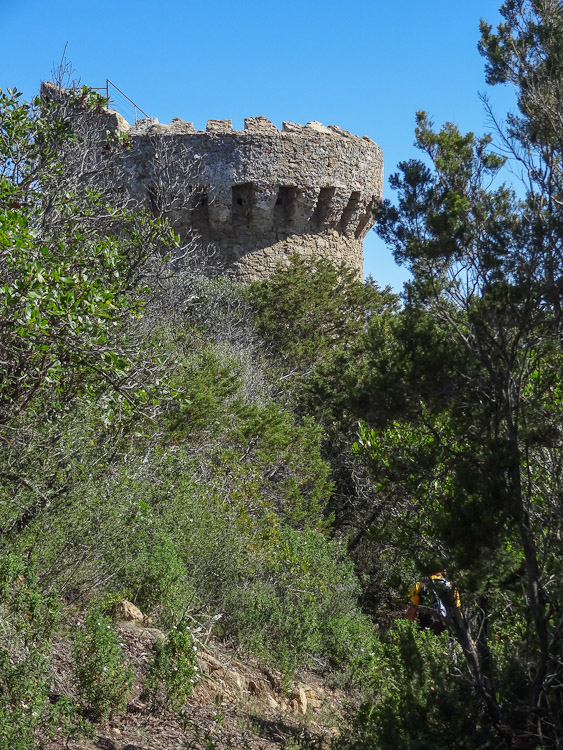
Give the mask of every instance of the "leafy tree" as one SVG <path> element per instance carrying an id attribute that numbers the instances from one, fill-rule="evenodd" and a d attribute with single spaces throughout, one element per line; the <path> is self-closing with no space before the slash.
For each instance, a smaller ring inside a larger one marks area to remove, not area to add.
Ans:
<path id="1" fill-rule="evenodd" d="M 398 193 L 398 205 L 384 204 L 378 230 L 412 272 L 414 281 L 407 286 L 405 318 L 437 334 L 437 345 L 426 356 L 401 349 L 413 363 L 426 364 L 416 375 L 410 366 L 395 369 L 399 388 L 415 387 L 384 429 L 363 427 L 356 451 L 369 456 L 378 484 L 379 501 L 399 547 L 414 555 L 423 569 L 452 562 L 464 583 L 468 599 L 478 603 L 474 618 L 461 618 L 454 606 L 449 606 L 449 625 L 462 646 L 471 679 L 506 747 L 556 747 L 563 737 L 559 685 L 562 676 L 560 463 L 562 410 L 560 281 L 563 277 L 562 253 L 561 144 L 563 11 L 560 2 L 517 0 L 502 4 L 503 22 L 495 35 L 487 24 L 482 24 L 481 50 L 487 58 L 488 82 L 512 82 L 516 88 L 520 114 L 510 116 L 502 141 L 525 170 L 527 183 L 523 200 L 497 179 L 505 160 L 491 151 L 492 136 L 463 135 L 450 123 L 437 133 L 425 113 L 417 116 L 416 141 L 426 160 L 405 162 L 390 181 Z M 501 640 L 513 637 L 513 658 L 507 662 Z M 508 624 L 514 618 L 520 624 L 517 637 Z"/>
<path id="2" fill-rule="evenodd" d="M 2 130 L 0 161 L 1 250 L 2 276 L 2 353 L 4 364 L 1 383 L 3 408 L 0 417 L 3 424 L 30 404 L 41 388 L 52 384 L 73 395 L 77 379 L 95 393 L 101 387 L 112 390 L 126 401 L 132 401 L 134 360 L 132 354 L 119 340 L 114 329 L 123 321 L 139 315 L 146 292 L 147 261 L 163 243 L 172 246 L 176 239 L 160 223 L 142 212 L 129 212 L 103 195 L 82 189 L 80 193 L 71 193 L 60 164 L 68 142 L 78 149 L 85 148 L 72 131 L 73 114 L 60 121 L 58 110 L 40 109 L 39 101 L 27 106 L 18 91 L 9 91 L 0 95 L 0 122 Z M 78 184 L 83 176 L 79 173 L 72 177 Z"/>
<path id="3" fill-rule="evenodd" d="M 94 156 L 74 130 L 83 110 L 98 106 L 98 97 L 85 89 L 67 111 L 36 101 L 28 105 L 15 89 L 0 93 L 0 347 L 0 438 L 3 444 L 0 478 L 6 489 L 6 502 L 11 511 L 9 527 L 17 531 L 34 519 L 37 509 L 46 505 L 61 488 L 61 467 L 51 451 L 40 482 L 32 481 L 30 461 L 40 462 L 45 453 L 43 439 L 51 446 L 62 436 L 56 425 L 78 399 L 96 404 L 107 420 L 137 412 L 154 413 L 159 399 L 168 393 L 161 383 L 157 397 L 153 386 L 163 367 L 149 344 L 132 335 L 131 326 L 144 309 L 153 257 L 176 245 L 174 236 L 159 219 L 152 219 L 145 212 L 129 210 L 114 197 L 84 188 L 85 171 Z M 12 493 L 27 495 L 18 509 Z M 126 341 L 123 335 L 126 326 L 130 330 Z M 60 160 L 65 159 L 65 174 Z"/>

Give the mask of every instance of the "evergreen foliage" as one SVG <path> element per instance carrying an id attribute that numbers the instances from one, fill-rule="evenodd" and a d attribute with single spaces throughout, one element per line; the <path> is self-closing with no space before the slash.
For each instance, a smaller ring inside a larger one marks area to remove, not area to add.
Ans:
<path id="1" fill-rule="evenodd" d="M 520 114 L 509 117 L 507 129 L 498 133 L 513 157 L 527 170 L 524 199 L 496 179 L 505 161 L 491 150 L 492 136 L 462 135 L 452 123 L 436 132 L 424 112 L 417 115 L 416 139 L 426 160 L 403 163 L 391 181 L 398 194 L 398 204 L 384 203 L 379 218 L 380 233 L 394 247 L 397 258 L 408 265 L 414 277 L 407 289 L 405 316 L 437 334 L 444 357 L 419 356 L 419 346 L 409 355 L 399 338 L 397 345 L 406 362 L 394 371 L 399 388 L 412 391 L 382 428 L 361 426 L 356 452 L 369 458 L 377 484 L 380 517 L 400 550 L 409 542 L 422 572 L 451 565 L 466 595 L 466 618 L 450 606 L 449 627 L 463 649 L 468 671 L 503 747 L 556 747 L 562 736 L 560 701 L 557 688 L 561 678 L 560 504 L 559 497 L 561 440 L 560 361 L 561 353 L 559 292 L 554 291 L 561 277 L 561 127 L 550 116 L 561 107 L 563 17 L 560 2 L 523 2 L 506 2 L 500 10 L 505 20 L 496 33 L 483 23 L 481 49 L 487 60 L 487 76 L 492 83 L 509 81 L 516 85 Z M 512 658 L 508 658 L 503 638 L 511 638 Z"/>
<path id="2" fill-rule="evenodd" d="M 49 679 L 48 670 L 52 636 L 61 616 L 60 601 L 54 590 L 39 587 L 34 569 L 17 556 L 8 554 L 0 558 L 0 749 L 5 750 L 28 750 L 59 734 L 68 737 L 91 736 L 91 726 L 81 716 L 77 706 L 65 697 L 58 696 L 56 701 L 50 701 Z"/>

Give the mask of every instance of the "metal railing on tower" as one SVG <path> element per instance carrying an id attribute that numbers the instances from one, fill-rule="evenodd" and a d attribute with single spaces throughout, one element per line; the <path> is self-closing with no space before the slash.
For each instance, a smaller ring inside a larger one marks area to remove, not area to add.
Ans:
<path id="1" fill-rule="evenodd" d="M 116 111 L 123 116 L 126 120 L 136 122 L 144 117 L 150 116 L 142 109 L 114 83 L 107 77 L 105 87 L 96 87 L 95 90 L 102 92 L 106 97 L 108 102 L 107 107 Z"/>

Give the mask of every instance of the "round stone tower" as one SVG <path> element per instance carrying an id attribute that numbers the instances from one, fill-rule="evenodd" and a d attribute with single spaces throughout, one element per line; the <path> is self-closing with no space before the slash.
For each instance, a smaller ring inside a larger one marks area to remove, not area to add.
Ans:
<path id="1" fill-rule="evenodd" d="M 285 122 L 281 131 L 265 117 L 246 118 L 243 130 L 233 130 L 231 120 L 210 120 L 205 131 L 195 131 L 193 124 L 175 118 L 167 126 L 152 118 L 143 119 L 131 126 L 118 114 L 111 111 L 90 115 L 100 120 L 95 129 L 99 134 L 111 131 L 123 134 L 127 147 L 124 153 L 120 178 L 131 195 L 157 212 L 164 212 L 180 235 L 186 236 L 195 229 L 202 241 L 215 249 L 214 259 L 226 272 L 245 280 L 264 277 L 295 254 L 310 257 L 325 257 L 337 263 L 344 263 L 362 273 L 363 238 L 374 223 L 374 209 L 381 200 L 383 175 L 382 150 L 369 137 L 360 138 L 337 127 L 311 122 L 304 126 Z"/>

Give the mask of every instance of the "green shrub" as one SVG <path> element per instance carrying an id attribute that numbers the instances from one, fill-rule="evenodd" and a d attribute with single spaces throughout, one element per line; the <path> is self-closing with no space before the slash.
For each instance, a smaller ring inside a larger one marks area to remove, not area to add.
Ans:
<path id="1" fill-rule="evenodd" d="M 21 640 L 25 647 L 31 644 L 44 646 L 49 643 L 54 629 L 60 619 L 60 599 L 53 589 L 43 591 L 38 584 L 34 565 L 15 555 L 8 554 L 0 557 L 0 618 L 7 617 L 14 636 Z"/>
<path id="2" fill-rule="evenodd" d="M 81 703 L 88 716 L 97 721 L 105 719 L 109 716 L 121 713 L 125 710 L 128 694 L 132 686 L 133 670 L 125 665 L 124 658 L 117 635 L 112 626 L 110 618 L 102 614 L 98 606 L 93 605 L 87 613 L 84 622 L 75 634 L 73 646 L 74 676 Z"/>
<path id="3" fill-rule="evenodd" d="M 145 512 L 146 522 L 144 526 L 140 524 L 132 531 L 123 534 L 121 545 L 112 549 L 108 547 L 106 555 L 106 565 L 115 571 L 113 585 L 128 592 L 128 597 L 143 611 L 157 617 L 161 626 L 166 627 L 177 619 L 177 613 L 185 608 L 191 589 L 190 583 L 177 541 L 164 525 L 157 515 Z"/>
<path id="4" fill-rule="evenodd" d="M 49 703 L 46 682 L 47 659 L 38 649 L 30 649 L 16 657 L 18 661 L 12 661 L 8 653 L 0 650 L 0 749 L 5 750 L 27 750 L 34 747 L 34 740 L 42 719 L 46 716 Z"/>
<path id="5" fill-rule="evenodd" d="M 336 744 L 336 750 L 451 750 L 491 750 L 498 745 L 483 718 L 480 705 L 472 693 L 470 683 L 463 673 L 463 658 L 446 633 L 436 637 L 431 631 L 420 631 L 416 625 L 400 619 L 376 644 L 372 657 L 372 672 L 371 697 L 361 708 L 350 731 L 344 733 Z"/>
<path id="6" fill-rule="evenodd" d="M 153 647 L 153 654 L 147 672 L 145 691 L 154 709 L 167 701 L 177 710 L 190 695 L 198 679 L 197 652 L 197 647 L 190 631 L 185 622 L 180 621 L 169 633 L 165 640 L 157 640 Z"/>
<path id="7" fill-rule="evenodd" d="M 79 716 L 75 705 L 65 698 L 51 704 L 48 686 L 48 674 L 49 656 L 53 631 L 60 618 L 60 600 L 53 590 L 42 592 L 37 583 L 33 566 L 14 555 L 5 555 L 0 560 L 0 750 L 31 750 L 49 736 L 64 738 L 88 734 L 90 728 Z"/>
<path id="8" fill-rule="evenodd" d="M 273 534 L 269 545 L 264 547 L 264 556 L 254 575 L 240 580 L 238 586 L 230 586 L 226 607 L 226 623 L 248 647 L 288 675 L 304 665 L 334 669 L 333 677 L 360 679 L 361 671 L 365 670 L 373 636 L 373 628 L 368 618 L 361 614 L 356 604 L 359 587 L 350 561 L 346 559 L 346 547 L 337 542 L 328 540 L 320 533 L 312 530 L 299 532 L 282 525 Z"/>
<path id="9" fill-rule="evenodd" d="M 66 597 L 77 600 L 116 595 L 127 597 L 167 629 L 187 612 L 198 610 L 210 617 L 220 614 L 223 629 L 272 663 L 277 659 L 288 674 L 303 664 L 337 667 L 345 676 L 359 671 L 362 639 L 371 637 L 369 622 L 357 612 L 358 585 L 344 546 L 326 539 L 330 521 L 324 509 L 332 491 L 328 465 L 320 456 L 321 429 L 311 420 L 298 418 L 274 401 L 252 401 L 241 375 L 226 354 L 210 344 L 192 343 L 187 332 L 175 371 L 178 388 L 190 396 L 147 430 L 141 420 L 130 436 L 113 436 L 92 410 L 82 416 L 82 427 L 75 423 L 68 451 L 68 488 L 64 501 L 47 509 L 27 531 L 24 544 L 31 548 L 41 538 L 41 569 L 45 581 L 54 581 Z"/>

